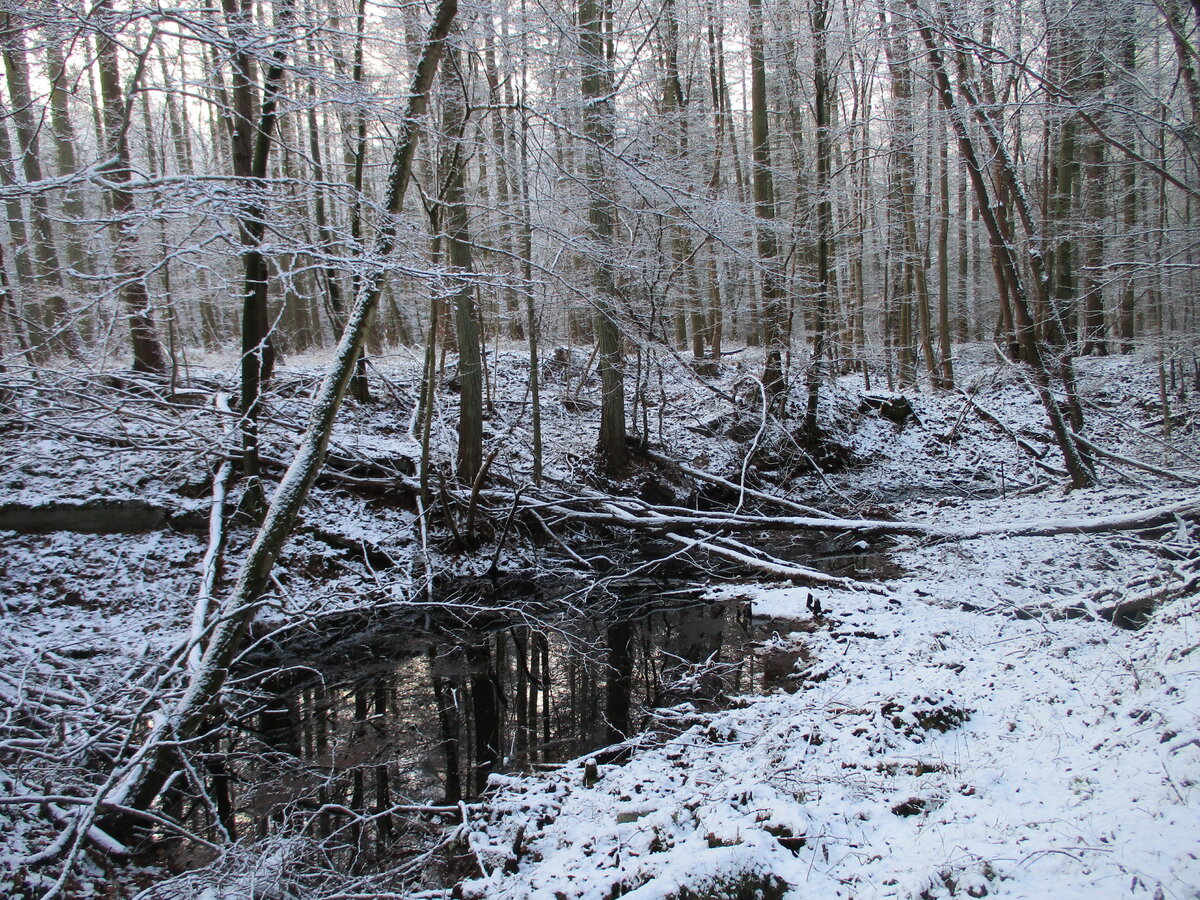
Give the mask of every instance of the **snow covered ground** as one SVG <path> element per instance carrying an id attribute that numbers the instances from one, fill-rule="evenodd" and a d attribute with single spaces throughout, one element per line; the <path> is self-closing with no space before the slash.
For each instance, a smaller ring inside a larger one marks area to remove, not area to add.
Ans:
<path id="1" fill-rule="evenodd" d="M 713 594 L 751 598 L 758 614 L 777 619 L 776 645 L 805 646 L 788 691 L 736 699 L 731 708 L 665 742 L 646 741 L 624 765 L 601 765 L 592 785 L 583 759 L 549 774 L 495 777 L 496 791 L 461 833 L 480 869 L 461 889 L 471 897 L 615 898 L 792 897 L 1200 897 L 1200 612 L 1195 583 L 1200 533 L 1192 522 L 1156 531 L 941 540 L 907 537 L 860 549 L 887 552 L 903 574 L 856 590 L 818 590 L 826 615 L 812 621 L 803 589 L 775 584 L 726 585 Z M 155 688 L 154 667 L 185 637 L 206 541 L 207 487 L 224 423 L 199 409 L 166 411 L 132 394 L 118 407 L 93 407 L 81 391 L 77 406 L 48 413 L 24 397 L 26 422 L 4 433 L 0 505 L 135 499 L 166 510 L 169 527 L 122 534 L 5 534 L 0 569 L 1 798 L 31 793 L 87 796 Z M 712 427 L 729 406 L 698 383 L 668 379 L 647 415 L 652 438 L 686 463 L 766 487 L 782 476 L 791 498 L 861 516 L 884 516 L 949 528 L 1124 514 L 1196 498 L 1197 487 L 1113 462 L 1098 488 L 1064 493 L 1039 406 L 1019 372 L 976 347 L 961 360 L 960 381 L 1004 427 L 987 422 L 960 394 L 909 394 L 917 418 L 900 427 L 860 403 L 861 382 L 849 376 L 823 393 L 822 420 L 856 463 L 826 477 L 743 468 L 749 442 L 777 440 L 748 411 L 736 439 Z M 279 591 L 263 614 L 279 620 L 379 599 L 403 600 L 422 566 L 410 510 L 321 486 L 279 570 Z M 1155 372 L 1145 357 L 1081 361 L 1089 438 L 1111 451 L 1198 477 L 1200 403 L 1172 398 L 1174 433 L 1165 441 Z M 32 804 L 0 804 L 0 895 L 37 896 L 57 870 L 28 864 L 62 833 L 62 820 Z M 348 408 L 334 450 L 397 460 L 416 451 L 409 432 L 413 371 L 387 371 L 395 392 L 378 409 Z M 547 473 L 565 486 L 587 478 L 594 423 L 556 399 L 569 388 L 551 375 L 546 394 Z M 519 485 L 529 472 L 526 407 L 513 401 L 489 421 L 489 440 L 508 440 L 495 470 Z M 1086 615 L 1122 599 L 1157 592 L 1167 598 L 1141 630 L 1124 630 Z M 267 445 L 284 458 L 301 416 L 277 397 Z M 396 562 L 384 578 L 329 539 L 331 534 L 372 545 Z M 80 895 L 108 891 L 113 871 L 84 865 L 69 886 Z M 497 373 L 497 397 L 519 397 L 525 373 L 515 353 Z M 437 458 L 448 458 L 454 398 L 448 396 L 434 435 Z M 739 373 L 731 365 L 717 386 L 731 392 L 756 365 L 748 356 Z M 235 524 L 227 553 L 236 562 L 250 531 Z M 438 566 L 471 568 L 471 559 L 435 552 Z"/>
<path id="2" fill-rule="evenodd" d="M 601 766 L 598 784 L 585 786 L 583 761 L 548 779 L 504 779 L 473 837 L 488 876 L 471 883 L 468 897 L 735 896 L 705 886 L 768 873 L 786 882 L 789 897 L 810 897 L 1195 897 L 1200 889 L 1200 619 L 1194 596 L 1173 602 L 1141 631 L 1122 631 L 1100 622 L 1017 620 L 1004 612 L 963 611 L 958 604 L 995 608 L 1008 591 L 998 571 L 1008 558 L 1015 576 L 1031 554 L 1053 553 L 1058 539 L 1024 539 L 1045 546 L 1009 557 L 989 538 L 986 564 L 967 567 L 960 551 L 939 563 L 927 552 L 900 555 L 912 572 L 882 593 L 821 592 L 828 614 L 818 628 L 779 636 L 804 643 L 811 659 L 795 677 L 797 691 L 753 699 L 620 766 Z M 805 589 L 764 587 L 752 591 L 757 613 L 804 618 Z"/>
<path id="3" fill-rule="evenodd" d="M 584 759 L 547 778 L 497 778 L 497 795 L 473 824 L 471 840 L 484 874 L 466 885 L 467 897 L 507 898 L 892 897 L 1200 897 L 1200 607 L 1195 590 L 1197 525 L 1184 524 L 1150 539 L 1123 533 L 1037 537 L 992 536 L 956 542 L 907 539 L 892 555 L 906 574 L 859 592 L 817 591 L 827 615 L 814 621 L 805 608 L 808 590 L 770 585 L 719 591 L 752 598 L 756 614 L 780 619 L 776 644 L 801 643 L 806 651 L 792 690 L 742 701 L 662 745 L 642 749 L 624 766 L 600 766 L 598 782 L 588 786 Z M 1086 491 L 1020 491 L 1034 473 L 976 417 L 960 420 L 961 402 L 923 397 L 914 403 L 923 422 L 900 433 L 887 421 L 866 422 L 855 430 L 856 453 L 879 452 L 869 469 L 833 476 L 825 488 L 858 496 L 913 497 L 891 508 L 897 518 L 951 527 L 1103 516 L 1195 497 L 1197 491 L 1135 472 Z M 1085 361 L 1085 398 L 1116 408 L 1093 407 L 1094 438 L 1152 463 L 1167 451 L 1135 428 L 1151 389 L 1148 373 L 1125 360 Z M 1142 630 L 1123 630 L 1103 621 L 1063 618 L 1055 614 L 1190 580 L 1189 594 L 1162 605 Z M 1017 428 L 1036 432 L 1039 414 L 1019 381 L 981 371 L 979 399 Z M 968 452 L 937 442 L 958 420 Z M 1005 496 L 971 497 L 997 485 L 1000 464 L 1009 467 Z M 1183 446 L 1194 447 L 1195 423 Z"/>

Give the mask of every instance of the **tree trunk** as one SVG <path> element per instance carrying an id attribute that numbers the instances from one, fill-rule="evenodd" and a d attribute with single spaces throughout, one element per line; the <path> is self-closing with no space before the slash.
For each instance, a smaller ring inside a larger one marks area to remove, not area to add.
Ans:
<path id="1" fill-rule="evenodd" d="M 116 43 L 107 31 L 98 38 L 97 59 L 100 89 L 104 105 L 105 132 L 110 142 L 105 153 L 112 162 L 106 173 L 111 184 L 110 197 L 119 232 L 114 253 L 115 270 L 121 281 L 121 292 L 129 319 L 134 371 L 163 372 L 167 366 L 167 358 L 157 337 L 146 284 L 146 270 L 138 261 L 136 223 L 132 220 L 136 210 L 134 195 L 128 186 L 133 176 L 127 135 L 128 129 L 126 97 L 121 82 Z M 114 18 L 111 0 L 97 0 L 96 15 L 111 22 Z"/>
<path id="2" fill-rule="evenodd" d="M 231 140 L 231 155 L 235 177 L 241 179 L 247 197 L 238 211 L 239 236 L 241 241 L 244 277 L 242 297 L 241 410 L 243 470 L 250 481 L 247 491 L 248 502 L 259 511 L 264 500 L 260 477 L 258 422 L 261 410 L 261 385 L 271 377 L 275 358 L 268 307 L 269 267 L 260 247 L 266 230 L 266 180 L 277 115 L 278 103 L 285 73 L 286 41 L 278 42 L 263 83 L 259 123 L 254 122 L 257 86 L 253 63 L 247 49 L 250 43 L 252 18 L 248 0 L 222 0 L 228 29 L 238 49 L 233 53 Z M 285 0 L 280 12 L 284 39 L 291 16 L 291 0 Z"/>
<path id="3" fill-rule="evenodd" d="M 950 229 L 950 199 L 948 142 L 943 123 L 941 145 L 939 153 L 939 179 L 940 199 L 938 233 L 938 330 L 940 346 L 940 362 L 941 388 L 952 391 L 954 385 L 952 335 L 951 317 L 949 297 L 950 291 L 949 235 Z"/>
<path id="4" fill-rule="evenodd" d="M 521 174 L 519 181 L 521 197 L 520 256 L 522 263 L 522 292 L 524 296 L 526 317 L 526 334 L 529 348 L 532 444 L 532 473 L 535 485 L 541 486 L 543 457 L 541 421 L 539 342 L 539 325 L 534 306 L 533 273 L 532 214 L 530 192 L 530 170 L 528 145 L 529 119 L 524 103 L 527 89 L 527 74 L 524 63 L 528 56 L 526 33 L 522 29 L 521 114 L 520 148 Z"/>
<path id="5" fill-rule="evenodd" d="M 760 267 L 762 311 L 761 318 L 762 341 L 766 355 L 762 382 L 766 395 L 768 408 L 782 411 L 786 403 L 786 387 L 782 366 L 783 352 L 788 342 L 788 306 L 783 277 L 778 258 L 778 244 L 775 227 L 776 207 L 772 173 L 766 85 L 762 0 L 749 0 L 749 42 L 751 66 L 751 119 L 754 205 L 758 223 L 757 244 Z"/>
<path id="6" fill-rule="evenodd" d="M 465 178 L 469 149 L 465 144 L 467 86 L 462 77 L 463 68 L 457 50 L 450 50 L 443 74 L 445 88 L 443 106 L 443 125 L 445 140 L 443 147 L 442 180 L 445 186 L 444 211 L 448 260 L 457 285 L 453 297 L 458 350 L 458 373 L 460 393 L 456 473 L 468 485 L 473 484 L 482 465 L 483 369 L 478 311 L 475 302 L 475 285 L 472 279 L 473 265 L 465 190 Z"/>
<path id="7" fill-rule="evenodd" d="M 78 167 L 76 159 L 76 136 L 69 109 L 68 74 L 61 46 L 50 39 L 46 44 L 47 76 L 51 86 L 50 103 L 51 120 L 56 149 L 58 175 L 64 179 L 75 175 Z M 80 224 L 87 215 L 83 195 L 77 187 L 72 185 L 64 188 L 62 206 L 68 263 L 75 277 L 91 275 L 93 270 L 87 251 Z"/>
<path id="8" fill-rule="evenodd" d="M 816 162 L 817 178 L 816 301 L 813 320 L 813 338 L 812 357 L 806 378 L 807 400 L 804 429 L 808 441 L 814 446 L 818 436 L 818 404 L 824 357 L 831 278 L 830 258 L 832 253 L 833 227 L 832 202 L 830 197 L 832 161 L 831 106 L 836 90 L 827 60 L 827 0 L 812 0 L 810 10 L 813 52 L 814 103 L 816 122 Z"/>
<path id="9" fill-rule="evenodd" d="M 430 90 L 457 7 L 456 0 L 443 0 L 436 9 L 419 64 L 413 78 L 392 161 L 383 218 L 372 255 L 370 272 L 362 281 L 328 374 L 321 384 L 306 433 L 282 481 L 252 545 L 187 689 L 158 728 L 154 729 L 124 779 L 114 787 L 109 797 L 116 802 L 128 802 L 135 809 L 149 809 L 174 768 L 174 748 L 195 736 L 207 711 L 220 691 L 262 595 L 268 585 L 274 562 L 290 533 L 320 469 L 335 420 L 365 338 L 368 320 L 379 300 L 385 269 L 381 262 L 391 255 L 396 241 L 397 219 L 407 187 Z M 119 823 L 126 831 L 135 823 L 127 819 Z"/>
<path id="10" fill-rule="evenodd" d="M 596 258 L 592 265 L 596 337 L 598 349 L 602 396 L 599 448 L 609 472 L 620 470 L 627 461 L 623 366 L 620 331 L 615 318 L 615 227 L 616 217 L 615 188 L 606 155 L 613 142 L 613 121 L 611 60 L 606 53 L 603 29 L 603 12 L 596 0 L 579 0 L 578 14 L 582 72 L 583 132 L 587 140 L 585 173 L 589 194 L 589 222 Z"/>
<path id="11" fill-rule="evenodd" d="M 1107 215 L 1105 145 L 1100 135 L 1088 134 L 1084 141 L 1082 165 L 1083 185 L 1082 190 L 1085 221 L 1088 231 L 1084 241 L 1082 301 L 1083 309 L 1081 354 L 1106 355 L 1108 351 L 1104 305 L 1103 272 L 1105 261 L 1105 220 Z M 1104 85 L 1104 69 L 1097 66 L 1089 91 L 1099 95 Z"/>

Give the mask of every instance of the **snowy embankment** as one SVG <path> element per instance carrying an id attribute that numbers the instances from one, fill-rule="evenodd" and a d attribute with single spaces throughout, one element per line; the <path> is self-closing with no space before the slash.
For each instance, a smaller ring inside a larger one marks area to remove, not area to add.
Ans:
<path id="1" fill-rule="evenodd" d="M 755 896 L 736 891 L 756 887 L 767 897 L 983 896 L 1081 898 L 1133 896 L 1194 897 L 1200 882 L 1200 617 L 1193 597 L 1170 604 L 1142 631 L 1122 631 L 1100 621 L 1023 619 L 956 608 L 953 599 L 977 608 L 996 605 L 997 591 L 1039 553 L 1053 552 L 1055 539 L 1022 539 L 1006 575 L 1002 548 L 990 545 L 972 565 L 945 559 L 942 570 L 891 584 L 888 594 L 824 594 L 828 615 L 818 629 L 779 637 L 805 643 L 807 664 L 795 677 L 799 690 L 751 700 L 662 745 L 641 751 L 625 766 L 601 766 L 598 783 L 586 787 L 582 761 L 549 778 L 504 780 L 471 838 L 487 876 L 468 884 L 468 896 L 557 898 Z M 804 617 L 804 589 L 761 588 L 753 596 L 761 614 Z"/>
<path id="2" fill-rule="evenodd" d="M 1049 532 L 1074 520 L 1110 518 L 1197 499 L 1196 489 L 1127 469 L 1104 468 L 1104 487 L 1068 493 L 1046 484 L 1027 440 L 1043 429 L 1027 387 L 1008 370 L 983 368 L 975 376 L 976 400 L 1011 428 L 1006 435 L 972 412 L 961 397 L 925 395 L 914 404 L 920 422 L 904 429 L 868 416 L 851 431 L 855 455 L 875 463 L 822 480 L 811 492 L 881 503 L 898 519 L 980 536 L 966 541 L 909 537 L 892 554 L 906 575 L 857 593 L 822 590 L 825 618 L 814 622 L 805 610 L 806 589 L 763 586 L 723 590 L 753 599 L 756 614 L 779 619 L 776 643 L 804 645 L 794 691 L 749 698 L 661 745 L 643 747 L 623 766 L 603 766 L 589 787 L 584 759 L 552 775 L 497 779 L 497 792 L 468 837 L 484 875 L 465 884 L 466 896 L 484 898 L 831 898 L 991 896 L 1041 898 L 1200 897 L 1200 604 L 1197 600 L 1196 527 L 1181 522 L 1171 531 L 1011 536 L 1007 524 L 1045 523 Z M 1092 438 L 1119 452 L 1167 466 L 1194 452 L 1194 425 L 1168 443 L 1158 437 L 1151 372 L 1124 359 L 1088 360 L 1081 373 Z M 1165 597 L 1142 630 L 1121 630 L 1088 614 L 1131 597 Z"/>

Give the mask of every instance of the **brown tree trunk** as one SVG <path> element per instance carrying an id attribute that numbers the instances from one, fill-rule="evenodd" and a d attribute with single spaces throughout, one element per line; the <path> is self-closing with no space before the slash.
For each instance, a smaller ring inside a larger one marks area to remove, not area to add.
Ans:
<path id="1" fill-rule="evenodd" d="M 613 121 L 611 61 L 606 53 L 603 28 L 603 13 L 596 0 L 579 0 L 578 15 L 582 70 L 583 132 L 587 140 L 585 174 L 589 192 L 589 224 L 598 257 L 592 265 L 596 332 L 602 395 L 599 449 L 610 472 L 620 469 L 627 461 L 623 365 L 620 333 L 615 316 L 616 291 L 614 265 L 616 212 L 615 187 L 605 155 L 613 143 Z"/>
<path id="2" fill-rule="evenodd" d="M 105 153 L 112 161 L 106 174 L 112 185 L 110 196 L 119 231 L 114 252 L 115 271 L 122 282 L 121 292 L 129 319 L 134 371 L 163 372 L 167 366 L 167 359 L 157 336 L 146 284 L 146 269 L 137 261 L 136 226 L 132 219 L 136 210 L 134 195 L 128 186 L 132 178 L 125 96 L 121 81 L 116 44 L 107 31 L 98 38 L 97 61 L 100 89 L 104 105 L 105 132 L 110 142 Z M 98 0 L 95 14 L 114 28 L 111 0 Z"/>
<path id="3" fill-rule="evenodd" d="M 778 243 L 775 228 L 776 208 L 771 163 L 771 150 L 768 118 L 762 0 L 749 0 L 749 42 L 751 66 L 751 119 L 754 205 L 758 222 L 757 243 L 760 268 L 762 309 L 761 320 L 762 341 L 766 356 L 762 380 L 768 407 L 781 412 L 786 404 L 786 386 L 782 366 L 783 352 L 788 342 L 788 306 L 782 271 L 779 263 Z"/>
<path id="4" fill-rule="evenodd" d="M 483 370 L 478 311 L 475 302 L 475 286 L 472 279 L 473 267 L 465 189 L 465 178 L 469 149 L 465 143 L 466 116 L 465 99 L 467 87 L 460 76 L 463 71 L 458 50 L 451 50 L 447 58 L 448 65 L 444 71 L 443 129 L 445 134 L 441 172 L 445 187 L 444 212 L 448 260 L 457 284 L 453 298 L 458 351 L 458 375 L 460 386 L 457 461 L 456 470 L 458 477 L 468 485 L 473 483 L 482 465 Z M 448 78 L 451 71 L 460 74 Z"/>
<path id="5" fill-rule="evenodd" d="M 831 263 L 833 235 L 832 201 L 830 196 L 832 163 L 831 106 L 834 101 L 835 88 L 827 57 L 827 27 L 828 11 L 827 0 L 811 0 L 810 19 L 813 47 L 814 104 L 816 123 L 816 188 L 817 198 L 816 273 L 816 299 L 812 327 L 812 357 L 806 378 L 807 399 L 804 426 L 805 436 L 814 446 L 819 434 L 818 417 L 819 390 L 823 372 L 828 313 L 831 291 Z"/>
<path id="6" fill-rule="evenodd" d="M 232 80 L 231 157 L 235 176 L 242 180 L 247 197 L 238 212 L 238 224 L 243 253 L 241 389 L 242 468 L 250 482 L 246 492 L 250 505 L 260 511 L 264 499 L 259 470 L 259 445 L 258 422 L 261 410 L 261 386 L 271 376 L 275 358 L 268 307 L 269 267 L 260 247 L 266 230 L 265 186 L 285 71 L 286 41 L 278 43 L 264 78 L 258 123 L 254 122 L 257 82 L 252 59 L 247 50 L 251 36 L 252 15 L 248 0 L 222 0 L 226 23 L 238 48 L 232 56 Z M 291 16 L 291 0 L 279 11 L 284 39 Z"/>

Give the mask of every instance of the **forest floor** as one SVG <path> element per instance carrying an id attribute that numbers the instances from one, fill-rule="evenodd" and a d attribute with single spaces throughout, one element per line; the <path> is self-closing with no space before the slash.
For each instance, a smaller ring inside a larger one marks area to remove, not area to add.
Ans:
<path id="1" fill-rule="evenodd" d="M 1078 531 L 1077 524 L 1195 501 L 1200 474 L 1200 391 L 1172 392 L 1166 438 L 1156 368 L 1148 355 L 1079 361 L 1089 440 L 1111 452 L 1182 476 L 1183 481 L 1111 460 L 1095 488 L 1066 492 L 1036 398 L 1017 367 L 997 362 L 988 347 L 968 347 L 958 362 L 963 393 L 907 393 L 912 412 L 902 425 L 880 414 L 887 392 L 866 403 L 861 378 L 848 375 L 823 390 L 821 424 L 838 446 L 836 471 L 815 474 L 785 428 L 764 425 L 754 411 L 753 353 L 734 356 L 718 378 L 701 381 L 670 365 L 654 371 L 637 414 L 653 447 L 686 465 L 846 517 L 916 523 L 925 533 L 887 536 L 847 527 L 832 536 L 848 553 L 885 554 L 890 564 L 874 578 L 802 587 L 752 573 L 713 586 L 711 596 L 747 598 L 776 632 L 762 652 L 790 649 L 798 667 L 773 694 L 731 697 L 722 712 L 674 709 L 688 727 L 637 744 L 627 761 L 590 768 L 586 756 L 550 772 L 493 776 L 493 789 L 453 834 L 474 868 L 457 891 L 477 898 L 932 897 L 1200 897 L 1200 536 L 1194 511 L 1147 526 Z M 159 870 L 107 863 L 73 838 L 71 810 L 100 789 L 147 710 L 166 701 L 162 666 L 185 646 L 206 548 L 212 479 L 232 439 L 211 398 L 236 384 L 231 369 L 198 369 L 169 398 L 127 377 L 7 375 L 0 435 L 0 617 L 0 798 L 0 894 L 41 897 L 73 863 L 61 884 L 68 895 L 114 895 L 160 880 Z M 480 548 L 463 553 L 442 528 L 424 531 L 406 493 L 420 449 L 413 427 L 417 361 L 381 362 L 374 374 L 377 403 L 347 406 L 333 439 L 336 476 L 321 482 L 277 570 L 276 590 L 258 613 L 262 630 L 365 607 L 421 605 L 430 578 L 570 566 L 554 543 L 506 533 L 515 487 L 554 501 L 618 494 L 661 506 L 693 506 L 704 490 L 679 471 L 642 458 L 618 481 L 595 473 L 595 385 L 577 352 L 547 374 L 543 402 L 547 486 L 529 487 L 527 361 L 505 350 L 494 367 L 488 446 L 501 443 L 490 477 L 502 489 L 480 498 Z M 240 896 L 253 884 L 289 884 L 286 844 L 265 853 L 250 841 L 223 857 L 242 861 L 152 889 L 156 896 Z M 320 367 L 292 366 L 275 379 L 265 437 L 269 459 L 289 459 Z M 452 458 L 454 390 L 441 391 L 431 441 L 439 465 Z M 253 533 L 235 518 L 225 548 L 231 573 Z M 443 512 L 465 524 L 467 499 L 448 489 Z M 1118 602 L 1145 600 L 1120 627 L 1107 620 Z M 768 503 L 737 496 L 738 506 L 778 514 Z M 578 524 L 564 520 L 554 531 L 568 541 Z"/>

